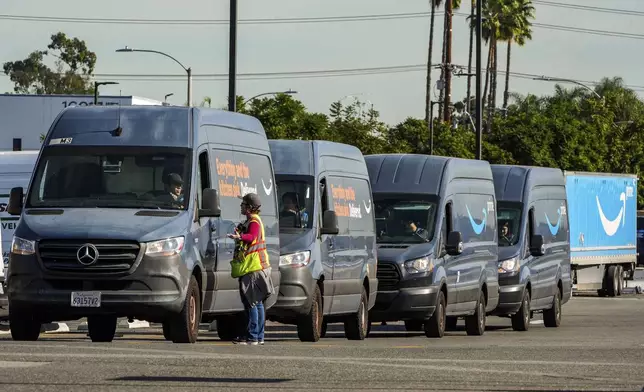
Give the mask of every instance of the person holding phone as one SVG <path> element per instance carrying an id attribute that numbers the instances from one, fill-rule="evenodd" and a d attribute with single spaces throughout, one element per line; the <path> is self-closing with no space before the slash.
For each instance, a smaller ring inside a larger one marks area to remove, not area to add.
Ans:
<path id="1" fill-rule="evenodd" d="M 263 223 L 259 215 L 261 206 L 261 202 L 258 195 L 254 193 L 249 193 L 241 197 L 242 201 L 240 205 L 241 213 L 246 216 L 246 220 L 236 227 L 234 233 L 228 235 L 228 237 L 235 240 L 235 249 L 231 266 L 231 274 L 233 278 L 238 278 L 241 298 L 245 308 L 247 320 L 245 331 L 242 335 L 232 341 L 236 344 L 264 345 L 265 317 L 264 301 L 274 294 L 274 288 L 271 278 L 271 268 L 266 248 Z"/>

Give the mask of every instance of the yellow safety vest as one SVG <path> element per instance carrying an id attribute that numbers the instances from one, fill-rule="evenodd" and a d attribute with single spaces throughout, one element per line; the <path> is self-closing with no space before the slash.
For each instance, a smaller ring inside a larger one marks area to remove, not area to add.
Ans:
<path id="1" fill-rule="evenodd" d="M 263 270 L 270 266 L 268 255 L 266 248 L 264 227 L 260 217 L 256 214 L 252 214 L 248 222 L 248 226 L 253 222 L 259 223 L 260 231 L 258 238 L 254 239 L 252 243 L 248 244 L 240 240 L 238 246 L 231 262 L 231 277 L 237 278 L 252 272 Z"/>

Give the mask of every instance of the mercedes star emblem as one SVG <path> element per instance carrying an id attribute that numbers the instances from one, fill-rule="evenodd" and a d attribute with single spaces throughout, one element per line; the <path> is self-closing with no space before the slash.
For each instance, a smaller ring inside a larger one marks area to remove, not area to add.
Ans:
<path id="1" fill-rule="evenodd" d="M 99 257 L 99 253 L 97 248 L 92 244 L 83 244 L 78 250 L 77 253 L 77 260 L 82 264 L 86 266 L 92 265 L 97 261 Z"/>

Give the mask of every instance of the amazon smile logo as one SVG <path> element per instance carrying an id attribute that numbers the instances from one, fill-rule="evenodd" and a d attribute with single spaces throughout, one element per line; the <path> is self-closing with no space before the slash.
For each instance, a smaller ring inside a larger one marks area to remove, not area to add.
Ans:
<path id="1" fill-rule="evenodd" d="M 545 219 L 546 217 L 546 222 L 550 231 L 553 236 L 556 236 L 558 232 L 560 226 L 562 214 L 561 208 L 557 208 L 558 219 L 555 225 L 552 225 L 548 216 L 544 211 Z"/>
<path id="2" fill-rule="evenodd" d="M 599 199 L 598 195 L 596 195 L 596 202 L 599 214 L 599 216 L 604 232 L 609 236 L 614 236 L 619 229 L 621 223 L 622 228 L 625 224 L 626 204 L 626 192 L 621 192 L 619 199 L 621 201 L 622 205 L 619 212 L 615 218 L 611 220 L 607 218 L 604 212 Z"/>
<path id="3" fill-rule="evenodd" d="M 488 213 L 486 209 L 482 208 L 483 218 L 480 223 L 476 223 L 476 222 L 472 216 L 468 205 L 466 205 L 466 207 L 470 223 L 472 227 L 472 228 L 477 235 L 479 235 L 484 231 L 487 219 Z"/>

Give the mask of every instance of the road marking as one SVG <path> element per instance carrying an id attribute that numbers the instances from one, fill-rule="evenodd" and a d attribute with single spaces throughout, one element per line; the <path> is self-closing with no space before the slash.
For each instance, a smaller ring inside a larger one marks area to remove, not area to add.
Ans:
<path id="1" fill-rule="evenodd" d="M 36 362 L 16 361 L 0 361 L 0 368 L 23 368 L 34 367 L 43 366 L 48 364 L 51 362 Z"/>
<path id="2" fill-rule="evenodd" d="M 37 344 L 38 348 L 52 348 L 57 349 L 70 348 L 75 351 L 68 353 L 55 353 L 9 352 L 5 349 L 2 353 L 3 357 L 15 356 L 26 357 L 43 357 L 76 359 L 85 358 L 133 358 L 180 359 L 184 358 L 203 359 L 248 360 L 305 361 L 368 362 L 375 361 L 370 357 L 342 357 L 298 356 L 247 354 L 235 354 L 208 352 L 153 349 L 148 347 L 138 349 L 126 347 L 92 345 L 88 346 L 65 345 L 61 344 L 55 345 Z M 644 368 L 644 363 L 632 362 L 586 362 L 523 360 L 456 359 L 448 358 L 388 358 L 388 362 L 410 363 L 414 366 L 422 366 L 423 363 L 430 364 L 434 363 L 443 364 L 447 363 L 464 364 L 532 365 L 583 366 L 626 367 Z M 14 344 L 7 344 L 2 347 L 25 347 L 33 350 L 34 345 Z M 90 353 L 82 353 L 81 350 L 90 350 Z"/>
<path id="3" fill-rule="evenodd" d="M 424 346 L 416 345 L 405 345 L 401 346 L 394 346 L 391 348 L 424 348 Z"/>

